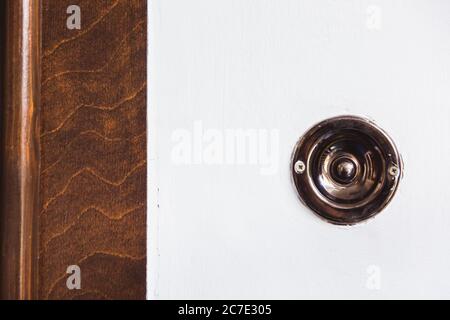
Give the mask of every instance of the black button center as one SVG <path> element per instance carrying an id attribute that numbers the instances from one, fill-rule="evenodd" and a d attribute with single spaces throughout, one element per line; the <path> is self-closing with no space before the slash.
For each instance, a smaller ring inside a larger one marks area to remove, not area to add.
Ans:
<path id="1" fill-rule="evenodd" d="M 342 184 L 349 184 L 355 177 L 356 173 L 356 169 L 357 167 L 353 160 L 352 160 L 348 158 L 344 157 L 342 158 L 337 159 L 332 163 L 331 170 L 331 174 L 334 180 Z"/>

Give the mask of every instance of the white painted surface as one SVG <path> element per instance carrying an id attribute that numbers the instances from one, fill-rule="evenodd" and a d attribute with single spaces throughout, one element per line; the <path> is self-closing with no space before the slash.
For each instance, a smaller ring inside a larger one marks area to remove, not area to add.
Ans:
<path id="1" fill-rule="evenodd" d="M 150 136 L 149 149 L 149 236 L 148 297 L 154 299 L 279 298 L 450 298 L 450 172 L 447 164 L 450 158 L 450 40 L 450 1 L 402 1 L 198 0 L 152 0 L 150 4 L 149 113 Z M 376 120 L 395 140 L 404 158 L 406 171 L 397 196 L 385 211 L 369 223 L 350 228 L 332 226 L 318 219 L 299 203 L 290 181 L 289 164 L 292 148 L 299 136 L 313 124 L 325 118 L 344 113 L 366 115 Z M 224 134 L 229 129 L 279 130 L 278 169 L 273 175 L 262 175 L 258 165 L 176 165 L 171 154 L 177 142 L 172 140 L 174 132 L 193 131 L 196 121 L 200 121 L 204 129 L 215 129 Z M 379 283 L 368 276 L 376 276 L 379 271 Z"/>

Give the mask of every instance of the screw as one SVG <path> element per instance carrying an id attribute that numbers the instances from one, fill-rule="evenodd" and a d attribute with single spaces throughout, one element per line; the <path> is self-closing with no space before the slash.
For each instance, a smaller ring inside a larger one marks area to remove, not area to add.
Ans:
<path id="1" fill-rule="evenodd" d="M 303 161 L 300 160 L 296 162 L 294 166 L 294 169 L 297 174 L 303 174 L 305 172 L 306 168 L 306 166 Z"/>
<path id="2" fill-rule="evenodd" d="M 390 167 L 389 170 L 389 174 L 394 177 L 397 177 L 399 172 L 399 170 L 397 166 L 394 165 Z"/>

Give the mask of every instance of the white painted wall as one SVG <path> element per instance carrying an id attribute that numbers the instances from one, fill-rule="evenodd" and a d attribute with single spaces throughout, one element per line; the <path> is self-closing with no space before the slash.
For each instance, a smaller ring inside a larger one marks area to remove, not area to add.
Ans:
<path id="1" fill-rule="evenodd" d="M 152 299 L 284 298 L 450 298 L 450 173 L 448 166 L 450 155 L 450 0 L 325 1 L 301 0 L 152 0 L 150 4 L 149 111 L 150 138 L 149 147 L 149 235 L 148 297 Z M 395 140 L 403 156 L 406 170 L 399 192 L 386 210 L 367 224 L 346 228 L 330 225 L 318 219 L 299 202 L 290 181 L 289 165 L 292 148 L 304 131 L 322 119 L 344 113 L 366 115 L 376 120 Z M 214 139 L 232 129 L 260 129 L 267 133 L 278 132 L 279 140 L 276 156 L 277 170 L 270 175 L 261 175 L 261 165 L 218 165 L 204 164 L 177 165 L 172 155 L 181 140 L 172 140 L 188 132 L 195 138 L 199 124 Z"/>

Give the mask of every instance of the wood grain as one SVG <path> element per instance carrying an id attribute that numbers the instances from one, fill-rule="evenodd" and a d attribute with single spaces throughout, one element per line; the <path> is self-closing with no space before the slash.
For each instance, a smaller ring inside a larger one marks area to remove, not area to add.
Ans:
<path id="1" fill-rule="evenodd" d="M 2 162 L 1 168 L 0 245 L 1 256 L 0 263 L 0 299 L 31 299 L 35 297 L 36 289 L 37 259 L 37 232 L 39 151 L 38 137 L 39 133 L 39 118 L 40 50 L 39 26 L 40 22 L 40 2 L 33 0 L 8 0 L 1 2 L 1 18 L 2 23 L 1 50 L 2 65 L 1 106 L 2 124 L 0 149 Z"/>
<path id="2" fill-rule="evenodd" d="M 146 0 L 43 0 L 42 27 L 42 67 L 41 128 L 40 134 L 41 154 L 40 184 L 39 299 L 144 299 L 146 286 L 146 13 Z M 66 10 L 69 5 L 79 5 L 82 11 L 82 30 L 67 30 L 66 25 Z M 81 267 L 82 290 L 68 290 L 66 286 L 66 268 L 71 265 L 77 265 Z"/>

